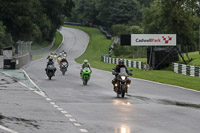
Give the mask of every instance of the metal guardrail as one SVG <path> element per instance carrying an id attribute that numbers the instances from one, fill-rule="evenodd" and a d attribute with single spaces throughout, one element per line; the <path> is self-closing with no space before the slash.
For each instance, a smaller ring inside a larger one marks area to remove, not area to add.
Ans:
<path id="1" fill-rule="evenodd" d="M 54 45 L 55 39 L 54 39 L 50 45 L 44 48 L 36 50 L 32 50 L 30 51 L 31 55 L 37 55 L 43 53 L 45 53 L 52 49 Z"/>
<path id="2" fill-rule="evenodd" d="M 129 67 L 136 68 L 143 70 L 150 70 L 150 68 L 148 64 L 140 61 L 130 61 L 132 60 L 123 59 L 125 63 L 125 65 Z M 101 61 L 106 63 L 113 64 L 118 64 L 119 60 L 120 60 L 120 58 L 116 58 L 108 57 L 104 55 L 101 56 Z"/>
<path id="3" fill-rule="evenodd" d="M 195 77 L 200 77 L 200 66 L 194 66 L 182 64 L 176 63 L 172 63 L 173 68 L 172 66 L 172 68 L 174 72 L 179 73 L 185 75 L 187 75 Z"/>
<path id="4" fill-rule="evenodd" d="M 116 37 L 115 35 L 114 40 L 112 44 L 109 49 L 109 54 L 107 54 L 104 56 L 111 57 L 112 56 L 114 48 L 114 45 L 118 43 L 119 40 L 117 36 Z"/>

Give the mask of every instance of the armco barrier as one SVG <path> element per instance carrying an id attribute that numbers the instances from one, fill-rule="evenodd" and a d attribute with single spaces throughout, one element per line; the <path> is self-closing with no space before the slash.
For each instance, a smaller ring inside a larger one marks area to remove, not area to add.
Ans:
<path id="1" fill-rule="evenodd" d="M 197 77 L 200 77 L 200 66 L 193 66 L 182 64 L 174 63 L 172 64 L 173 68 L 172 66 L 174 72 L 186 75 L 192 76 L 195 77 L 193 76 Z"/>
<path id="2" fill-rule="evenodd" d="M 54 38 L 51 44 L 48 46 L 44 48 L 36 50 L 31 50 L 31 55 L 36 55 L 47 52 L 53 48 L 55 42 L 55 38 Z"/>
<path id="3" fill-rule="evenodd" d="M 125 59 L 123 59 L 126 66 L 134 68 L 137 68 L 143 70 L 149 70 L 149 65 L 143 62 L 139 61 L 133 61 Z M 101 57 L 101 61 L 106 63 L 113 64 L 118 64 L 118 63 L 120 59 L 121 58 L 114 58 L 103 55 Z"/>

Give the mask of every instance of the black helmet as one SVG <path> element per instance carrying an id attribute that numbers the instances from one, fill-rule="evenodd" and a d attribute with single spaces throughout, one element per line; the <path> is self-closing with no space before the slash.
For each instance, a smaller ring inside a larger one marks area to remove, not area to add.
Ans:
<path id="1" fill-rule="evenodd" d="M 120 59 L 119 61 L 119 65 L 122 66 L 124 65 L 124 60 Z"/>
<path id="2" fill-rule="evenodd" d="M 52 59 L 50 56 L 49 61 L 53 61 L 53 57 Z"/>

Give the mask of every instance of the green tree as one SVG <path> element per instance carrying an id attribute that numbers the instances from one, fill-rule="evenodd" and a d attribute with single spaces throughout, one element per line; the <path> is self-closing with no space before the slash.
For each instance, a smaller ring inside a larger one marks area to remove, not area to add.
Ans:
<path id="1" fill-rule="evenodd" d="M 12 46 L 13 42 L 12 38 L 10 34 L 6 32 L 6 28 L 0 20 L 0 49 L 4 48 L 5 47 Z"/>
<path id="2" fill-rule="evenodd" d="M 176 0 L 167 0 L 169 1 L 161 0 L 156 0 L 151 4 L 150 8 L 145 8 L 143 11 L 143 25 L 144 33 L 159 34 L 177 34 L 177 43 L 182 45 L 182 47 L 194 47 L 195 43 L 194 32 L 195 34 L 195 28 L 198 24 L 196 13 L 192 12 L 190 6 L 189 2 L 186 0 L 180 0 L 182 1 Z"/>
<path id="3" fill-rule="evenodd" d="M 38 1 L 36 0 L 27 0 L 29 1 L 23 0 L 17 0 L 19 1 L 13 0 L 8 0 L 10 1 L 5 0 L 1 0 L 0 5 L 0 19 L 3 21 L 7 28 L 8 32 L 12 34 L 14 40 L 17 41 L 18 39 L 25 40 L 33 40 L 38 38 L 39 36 L 39 39 L 41 34 L 39 28 L 34 22 L 34 18 L 36 18 L 35 14 L 37 11 L 34 6 Z"/>
<path id="4" fill-rule="evenodd" d="M 130 33 L 130 29 L 129 26 L 122 24 L 115 24 L 117 25 L 113 25 L 112 28 L 112 32 L 114 36 L 120 36 L 122 34 L 129 34 Z"/>

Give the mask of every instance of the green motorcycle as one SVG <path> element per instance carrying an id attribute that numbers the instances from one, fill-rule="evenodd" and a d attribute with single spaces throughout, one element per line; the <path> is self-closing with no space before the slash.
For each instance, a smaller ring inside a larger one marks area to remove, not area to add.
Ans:
<path id="1" fill-rule="evenodd" d="M 88 67 L 85 67 L 82 71 L 81 78 L 83 82 L 83 85 L 87 85 L 88 82 L 90 78 L 90 76 L 92 72 Z"/>

